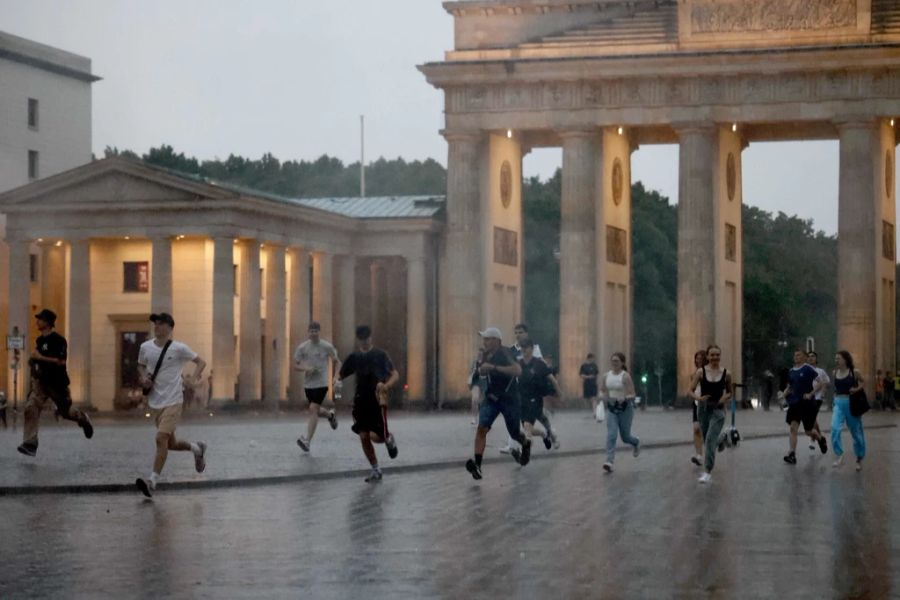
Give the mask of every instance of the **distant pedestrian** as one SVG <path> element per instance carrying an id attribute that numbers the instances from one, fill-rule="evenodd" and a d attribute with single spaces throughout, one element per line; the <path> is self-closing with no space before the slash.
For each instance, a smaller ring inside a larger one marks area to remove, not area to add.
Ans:
<path id="1" fill-rule="evenodd" d="M 896 411 L 898 402 L 900 402 L 900 373 L 894 374 L 893 381 L 893 387 L 892 385 L 893 394 L 887 399 L 889 403 L 888 406 L 892 411 Z"/>
<path id="2" fill-rule="evenodd" d="M 824 437 L 815 431 L 815 426 L 817 410 L 815 404 L 815 393 L 821 385 L 818 380 L 819 375 L 815 369 L 807 363 L 807 358 L 805 350 L 797 349 L 794 353 L 794 367 L 789 371 L 788 384 L 784 391 L 788 406 L 786 421 L 790 425 L 789 448 L 789 453 L 784 457 L 784 461 L 789 464 L 797 464 L 796 451 L 799 428 L 802 424 L 807 435 L 819 444 L 820 450 L 824 455 L 827 451 L 827 443 Z"/>
<path id="3" fill-rule="evenodd" d="M 853 450 L 856 457 L 856 471 L 862 470 L 862 462 L 866 454 L 866 444 L 861 416 L 854 416 L 850 409 L 850 395 L 864 389 L 862 374 L 855 369 L 853 359 L 849 352 L 843 350 L 838 352 L 835 358 L 836 368 L 834 374 L 835 397 L 831 428 L 832 445 L 836 458 L 832 466 L 838 467 L 842 465 L 844 452 L 841 436 L 842 429 L 845 421 L 850 431 L 853 441 Z"/>
<path id="4" fill-rule="evenodd" d="M 182 416 L 184 398 L 182 384 L 182 376 L 185 366 L 192 362 L 195 366 L 191 381 L 198 381 L 207 363 L 184 343 L 174 340 L 172 336 L 175 323 L 173 316 L 165 312 L 149 316 L 153 326 L 154 338 L 142 343 L 139 350 L 138 365 L 139 378 L 157 429 L 155 441 L 156 451 L 152 471 L 149 477 L 136 479 L 136 486 L 147 498 L 152 496 L 170 451 L 188 451 L 193 454 L 196 472 L 202 473 L 206 466 L 205 456 L 207 447 L 205 442 L 193 442 L 179 441 L 174 434 Z"/>
<path id="5" fill-rule="evenodd" d="M 0 390 L 0 421 L 2 421 L 3 428 L 8 429 L 7 416 L 8 402 L 6 393 Z"/>
<path id="6" fill-rule="evenodd" d="M 23 443 L 18 447 L 18 451 L 27 456 L 35 457 L 38 447 L 38 436 L 40 413 L 52 402 L 59 417 L 75 422 L 82 430 L 86 438 L 90 439 L 93 435 L 93 426 L 87 414 L 73 407 L 69 388 L 70 382 L 66 368 L 68 357 L 67 340 L 55 330 L 57 315 L 49 309 L 44 309 L 35 316 L 37 328 L 40 334 L 36 339 L 35 348 L 29 360 L 31 371 L 31 388 L 25 403 L 24 418 Z"/>
<path id="7" fill-rule="evenodd" d="M 885 371 L 882 383 L 882 397 L 881 410 L 887 410 L 887 408 L 892 402 L 893 397 L 895 393 L 895 381 L 893 375 L 890 371 Z"/>
<path id="8" fill-rule="evenodd" d="M 304 391 L 309 404 L 306 435 L 301 435 L 297 442 L 298 446 L 305 452 L 309 451 L 316 430 L 319 417 L 327 418 L 332 429 L 336 431 L 338 424 L 335 409 L 327 410 L 323 408 L 329 390 L 330 372 L 339 373 L 341 365 L 336 349 L 330 342 L 320 338 L 320 323 L 313 321 L 308 325 L 308 339 L 299 345 L 294 352 L 294 369 L 304 374 Z"/>
<path id="9" fill-rule="evenodd" d="M 474 441 L 474 456 L 467 461 L 465 467 L 475 480 L 483 478 L 481 468 L 487 435 L 498 416 L 502 416 L 509 436 L 521 444 L 521 452 L 512 455 L 521 466 L 527 465 L 530 459 L 532 441 L 521 430 L 521 410 L 517 380 L 522 374 L 522 369 L 511 350 L 502 346 L 502 334 L 497 327 L 489 327 L 480 333 L 483 341 L 484 352 L 477 371 L 486 381 L 486 394 L 480 406 L 479 422 Z"/>
<path id="10" fill-rule="evenodd" d="M 543 413 L 544 396 L 559 396 L 559 387 L 549 368 L 543 360 L 533 356 L 533 343 L 527 339 L 521 342 L 523 355 L 519 362 L 522 371 L 519 380 L 519 390 L 521 409 L 521 417 L 526 437 L 541 437 L 547 450 L 554 446 L 559 447 L 559 443 L 553 430 L 536 428 L 535 424 Z M 521 456 L 518 449 L 513 449 L 511 453 L 518 461 Z"/>
<path id="11" fill-rule="evenodd" d="M 691 385 L 697 405 L 697 410 L 700 421 L 700 425 L 705 447 L 704 467 L 705 471 L 698 480 L 702 484 L 710 483 L 721 433 L 725 423 L 725 406 L 733 395 L 733 384 L 731 376 L 721 364 L 721 349 L 716 345 L 710 345 L 706 351 L 707 365 L 703 366 L 693 375 Z"/>
<path id="12" fill-rule="evenodd" d="M 628 373 L 624 353 L 617 352 L 612 355 L 610 362 L 611 369 L 600 379 L 600 395 L 605 399 L 607 411 L 606 461 L 603 465 L 604 472 L 611 473 L 614 468 L 617 439 L 621 436 L 622 441 L 632 446 L 634 458 L 640 455 L 640 440 L 631 434 L 631 429 L 635 411 L 634 407 L 635 389 L 631 375 Z"/>
<path id="13" fill-rule="evenodd" d="M 583 388 L 583 398 L 590 403 L 592 412 L 592 418 L 599 422 L 603 420 L 597 410 L 598 404 L 598 384 L 599 368 L 596 362 L 594 354 L 590 353 L 586 356 L 586 361 L 581 366 L 579 370 L 579 374 L 582 380 Z"/>
<path id="14" fill-rule="evenodd" d="M 361 325 L 356 328 L 356 337 L 357 349 L 347 357 L 340 368 L 338 379 L 342 380 L 352 375 L 356 375 L 355 395 L 352 412 L 353 422 L 352 431 L 358 435 L 365 456 L 371 467 L 371 472 L 365 479 L 366 483 L 380 481 L 382 476 L 373 444 L 384 444 L 391 459 L 397 458 L 398 450 L 394 437 L 389 431 L 387 416 L 390 391 L 399 382 L 399 374 L 387 353 L 373 345 L 371 328 L 366 325 Z"/>
<path id="15" fill-rule="evenodd" d="M 697 466 L 703 466 L 704 462 L 703 455 L 704 439 L 698 413 L 698 399 L 701 395 L 700 383 L 693 381 L 695 374 L 707 364 L 707 354 L 706 350 L 702 349 L 694 353 L 694 372 L 691 376 L 692 383 L 689 392 L 689 396 L 692 401 L 692 419 L 693 441 L 695 452 L 691 459 L 692 463 Z"/>
<path id="16" fill-rule="evenodd" d="M 767 369 L 764 374 L 763 404 L 764 411 L 770 411 L 770 407 L 772 399 L 775 393 L 775 387 L 774 374 Z"/>
<path id="17" fill-rule="evenodd" d="M 885 410 L 884 393 L 884 382 L 885 378 L 882 370 L 878 369 L 876 372 L 875 387 L 875 403 L 878 408 L 882 410 Z"/>

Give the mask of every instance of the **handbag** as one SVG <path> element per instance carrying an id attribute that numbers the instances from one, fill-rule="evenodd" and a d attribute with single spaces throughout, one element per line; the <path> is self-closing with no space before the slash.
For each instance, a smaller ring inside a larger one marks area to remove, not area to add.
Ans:
<path id="1" fill-rule="evenodd" d="M 142 393 L 145 397 L 150 394 L 154 386 L 156 378 L 161 368 L 165 355 L 173 340 L 168 340 L 164 346 L 157 361 L 153 372 L 150 378 L 149 383 L 142 387 Z"/>
<path id="2" fill-rule="evenodd" d="M 849 401 L 850 412 L 853 417 L 860 417 L 871 409 L 870 405 L 868 401 L 867 395 L 864 389 L 859 389 L 859 390 L 850 394 Z M 858 385 L 858 380 L 854 373 L 854 380 Z"/>

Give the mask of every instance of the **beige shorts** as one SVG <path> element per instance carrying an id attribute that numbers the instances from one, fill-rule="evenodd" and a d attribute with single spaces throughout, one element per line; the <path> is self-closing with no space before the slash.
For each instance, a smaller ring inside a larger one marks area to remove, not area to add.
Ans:
<path id="1" fill-rule="evenodd" d="M 158 433 L 174 434 L 182 414 L 182 404 L 178 404 L 158 409 L 151 409 L 157 428 Z"/>

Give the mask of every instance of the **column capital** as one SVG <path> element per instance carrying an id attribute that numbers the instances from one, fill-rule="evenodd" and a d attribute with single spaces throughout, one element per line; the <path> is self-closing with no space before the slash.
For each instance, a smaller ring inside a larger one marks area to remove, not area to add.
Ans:
<path id="1" fill-rule="evenodd" d="M 571 139 L 595 139 L 599 137 L 600 133 L 600 128 L 575 128 L 573 129 L 563 129 L 555 131 L 557 134 L 564 142 Z"/>
<path id="2" fill-rule="evenodd" d="M 870 116 L 849 115 L 845 115 L 834 118 L 833 123 L 840 133 L 842 130 L 861 129 L 868 129 L 873 130 L 879 126 L 881 120 Z"/>
<path id="3" fill-rule="evenodd" d="M 720 124 L 714 121 L 686 121 L 682 122 L 674 122 L 671 124 L 677 135 L 680 137 L 686 134 L 703 134 L 710 135 L 715 133 L 720 125 Z"/>
<path id="4" fill-rule="evenodd" d="M 483 141 L 486 136 L 485 130 L 448 130 L 444 129 L 439 132 L 447 142 L 476 143 Z"/>

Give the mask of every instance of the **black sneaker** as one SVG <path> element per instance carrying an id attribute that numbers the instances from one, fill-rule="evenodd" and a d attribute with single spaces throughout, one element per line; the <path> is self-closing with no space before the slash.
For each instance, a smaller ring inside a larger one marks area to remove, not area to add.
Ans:
<path id="1" fill-rule="evenodd" d="M 338 427 L 338 423 L 335 411 L 333 410 L 329 413 L 328 420 L 330 425 L 333 430 L 336 430 Z"/>
<path id="2" fill-rule="evenodd" d="M 523 466 L 527 465 L 530 461 L 530 457 L 532 444 L 531 440 L 526 439 L 525 441 L 526 443 L 522 445 L 521 458 L 520 464 Z"/>
<path id="3" fill-rule="evenodd" d="M 83 433 L 87 439 L 91 439 L 94 433 L 94 429 L 91 421 L 89 417 L 86 413 L 82 413 L 82 418 L 79 422 L 79 426 L 83 429 Z"/>
<path id="4" fill-rule="evenodd" d="M 482 475 L 481 468 L 477 464 L 474 459 L 469 458 L 465 465 L 467 471 L 472 475 L 473 479 L 478 480 L 482 480 Z"/>
<path id="5" fill-rule="evenodd" d="M 720 453 L 724 451 L 726 447 L 726 435 L 725 437 L 724 435 L 720 437 L 718 447 L 718 452 L 721 452 Z"/>
<path id="6" fill-rule="evenodd" d="M 139 491 L 141 491 L 144 496 L 148 498 L 152 498 L 153 494 L 153 486 L 146 480 L 142 478 L 137 478 L 135 483 Z"/>
<path id="7" fill-rule="evenodd" d="M 516 463 L 522 465 L 522 455 L 521 451 L 517 448 L 511 448 L 509 453 Z"/>
<path id="8" fill-rule="evenodd" d="M 827 442 L 825 437 L 820 435 L 818 442 L 819 448 L 822 454 L 826 454 L 828 450 L 828 447 Z"/>
<path id="9" fill-rule="evenodd" d="M 693 455 L 690 460 L 693 464 L 697 466 L 702 466 L 701 457 L 698 455 Z"/>
<path id="10" fill-rule="evenodd" d="M 549 450 L 552 448 L 552 444 L 553 444 L 551 437 L 549 434 L 545 434 L 543 438 L 543 442 L 546 449 Z"/>
<path id="11" fill-rule="evenodd" d="M 385 444 L 387 448 L 390 459 L 395 459 L 398 454 L 398 450 L 393 434 L 390 434 L 386 440 L 385 439 Z"/>
<path id="12" fill-rule="evenodd" d="M 794 452 L 790 452 L 788 455 L 784 456 L 784 459 L 785 463 L 790 464 L 796 464 L 797 462 L 796 456 Z"/>
<path id="13" fill-rule="evenodd" d="M 32 444 L 22 443 L 24 444 L 19 445 L 17 449 L 19 452 L 27 456 L 34 457 L 37 451 L 37 446 Z"/>

